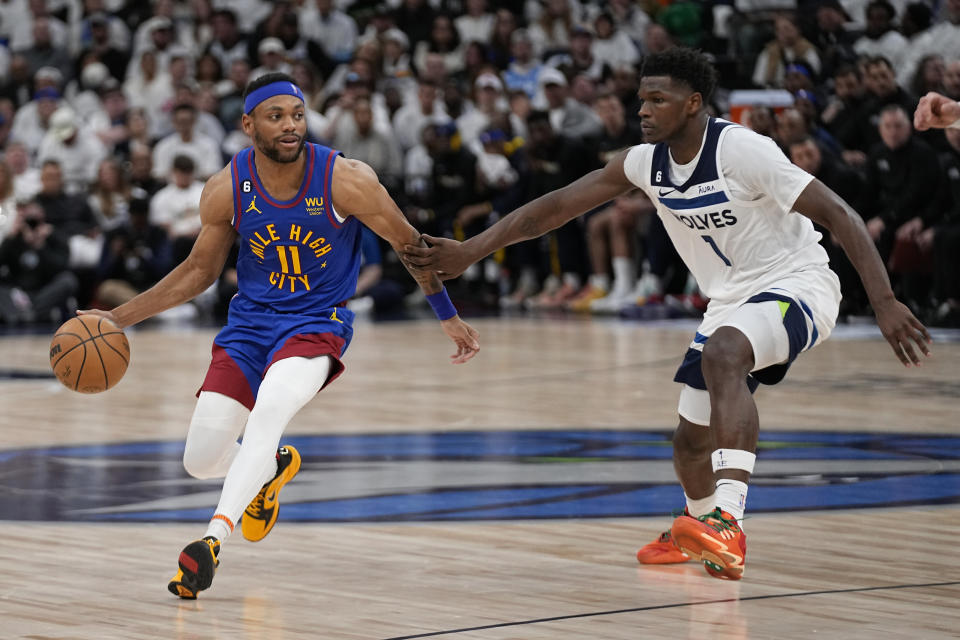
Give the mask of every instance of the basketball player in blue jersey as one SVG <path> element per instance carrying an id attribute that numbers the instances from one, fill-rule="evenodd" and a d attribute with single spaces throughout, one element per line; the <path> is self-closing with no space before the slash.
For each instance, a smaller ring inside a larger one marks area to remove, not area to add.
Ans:
<path id="1" fill-rule="evenodd" d="M 840 299 L 839 283 L 811 221 L 826 226 L 841 243 L 863 281 L 881 331 L 904 366 L 920 365 L 918 352 L 929 355 L 927 330 L 893 295 L 887 274 L 859 215 L 820 182 L 789 162 L 773 141 L 735 124 L 709 117 L 704 107 L 715 85 L 715 72 L 704 56 L 689 49 L 677 48 L 645 58 L 639 93 L 642 105 L 639 113 L 646 142 L 617 155 L 605 167 L 521 207 L 479 235 L 463 242 L 423 236 L 431 246 L 411 245 L 404 248 L 403 259 L 413 268 L 432 270 L 449 279 L 501 247 L 540 236 L 579 215 L 638 187 L 649 196 L 677 249 L 711 302 L 674 379 L 681 384 L 678 426 L 673 439 L 675 468 L 687 499 L 685 513 L 674 521 L 672 528 L 637 553 L 640 562 L 661 564 L 700 559 L 711 576 L 736 580 L 743 576 L 746 545 L 741 525 L 749 477 L 754 467 L 759 420 L 752 394 L 758 383 L 776 384 L 799 353 L 827 339 L 834 325 Z"/>
<path id="2" fill-rule="evenodd" d="M 220 500 L 203 538 L 187 545 L 179 555 L 179 570 L 167 587 L 178 597 L 192 599 L 211 585 L 221 545 L 242 518 L 242 533 L 247 540 L 260 541 L 270 532 L 278 516 L 277 492 L 300 470 L 300 454 L 291 446 L 278 447 L 282 433 L 297 411 L 344 370 L 340 360 L 351 339 L 353 314 L 344 304 L 355 293 L 360 262 L 361 223 L 398 248 L 419 238 L 367 164 L 341 157 L 331 149 L 307 142 L 303 93 L 286 74 L 269 74 L 252 81 L 244 93 L 243 129 L 255 145 L 237 154 L 225 168 L 206 181 L 200 203 L 202 229 L 188 258 L 151 289 L 109 312 L 86 310 L 126 327 L 194 298 L 216 281 L 238 236 L 241 244 L 237 263 L 238 293 L 231 302 L 227 324 L 214 339 L 212 361 L 198 395 L 185 446 L 184 467 L 197 478 L 225 477 Z M 417 271 L 414 275 L 442 323 L 441 327 L 457 346 L 452 363 L 468 362 L 479 350 L 476 331 L 460 319 L 437 275 Z"/>

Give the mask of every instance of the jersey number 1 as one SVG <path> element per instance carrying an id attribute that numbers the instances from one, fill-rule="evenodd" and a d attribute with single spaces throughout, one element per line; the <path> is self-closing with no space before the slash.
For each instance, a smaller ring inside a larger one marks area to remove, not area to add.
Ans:
<path id="1" fill-rule="evenodd" d="M 707 235 L 703 235 L 702 238 L 713 250 L 728 267 L 732 266 L 732 264 L 728 258 L 722 253 L 717 245 L 711 236 Z"/>

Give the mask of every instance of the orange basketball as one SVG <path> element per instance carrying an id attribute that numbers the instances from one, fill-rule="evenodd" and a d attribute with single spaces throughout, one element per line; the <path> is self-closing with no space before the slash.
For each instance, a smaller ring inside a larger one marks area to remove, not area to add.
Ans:
<path id="1" fill-rule="evenodd" d="M 130 360 L 130 350 L 128 341 L 122 330 L 107 319 L 93 315 L 84 315 L 69 319 L 57 330 L 50 345 L 50 364 L 58 380 L 68 388 L 83 393 L 99 393 L 116 385 L 124 375 Z"/>

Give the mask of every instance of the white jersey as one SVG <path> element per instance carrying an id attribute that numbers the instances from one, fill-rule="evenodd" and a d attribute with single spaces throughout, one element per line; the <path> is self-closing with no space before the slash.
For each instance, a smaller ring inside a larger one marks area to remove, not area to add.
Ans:
<path id="1" fill-rule="evenodd" d="M 821 236 L 807 217 L 792 211 L 794 202 L 814 177 L 789 162 L 772 140 L 725 120 L 710 118 L 700 150 L 690 163 L 681 166 L 674 162 L 666 144 L 641 144 L 630 149 L 624 161 L 625 176 L 634 184 L 644 190 L 654 204 L 675 247 L 695 278 L 703 294 L 711 299 L 708 317 L 716 317 L 742 304 L 753 295 L 785 281 L 810 278 L 839 283 L 828 267 L 828 256 L 819 243 Z"/>

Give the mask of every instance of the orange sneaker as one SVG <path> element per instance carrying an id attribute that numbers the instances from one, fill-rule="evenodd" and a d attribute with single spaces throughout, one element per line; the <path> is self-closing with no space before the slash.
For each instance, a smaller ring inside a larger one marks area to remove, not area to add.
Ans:
<path id="1" fill-rule="evenodd" d="M 745 535 L 738 524 L 736 519 L 728 513 L 717 508 L 709 514 L 696 518 L 686 515 L 680 516 L 675 520 L 671 529 L 672 538 L 677 547 L 691 557 L 702 561 L 707 572 L 714 577 L 739 581 L 743 577 L 746 550 Z"/>
<path id="2" fill-rule="evenodd" d="M 664 532 L 654 541 L 645 545 L 638 550 L 636 555 L 639 562 L 643 564 L 673 564 L 686 562 L 690 560 L 690 556 L 682 551 L 675 545 L 671 533 L 671 529 Z"/>

